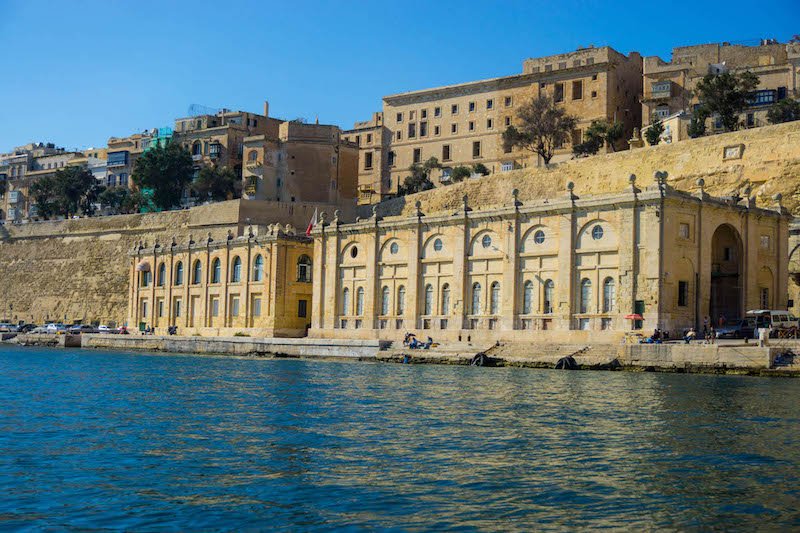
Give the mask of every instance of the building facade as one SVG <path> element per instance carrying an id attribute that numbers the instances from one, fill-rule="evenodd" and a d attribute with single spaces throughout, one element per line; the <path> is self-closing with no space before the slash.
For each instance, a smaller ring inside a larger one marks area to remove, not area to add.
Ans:
<path id="1" fill-rule="evenodd" d="M 232 336 L 237 333 L 265 337 L 295 337 L 305 335 L 310 324 L 311 303 L 312 241 L 303 235 L 297 235 L 292 227 L 275 224 L 268 226 L 250 226 L 239 238 L 229 233 L 227 239 L 217 240 L 208 237 L 200 241 L 162 244 L 157 242 L 149 246 L 140 242 L 130 254 L 128 326 L 142 329 L 153 327 L 158 334 L 166 334 L 168 326 L 177 326 L 179 334 Z"/>
<path id="2" fill-rule="evenodd" d="M 525 150 L 504 150 L 502 132 L 515 123 L 515 110 L 524 102 L 540 96 L 550 96 L 570 114 L 578 117 L 578 123 L 571 135 L 571 141 L 558 149 L 552 163 L 571 158 L 573 145 L 584 141 L 584 132 L 594 119 L 622 123 L 626 140 L 641 123 L 642 57 L 634 51 L 627 56 L 609 47 L 591 47 L 564 54 L 525 60 L 522 74 L 385 96 L 380 124 L 376 120 L 348 132 L 349 141 L 359 137 L 361 149 L 359 167 L 360 190 L 365 191 L 361 202 L 366 204 L 366 192 L 373 190 L 373 203 L 395 192 L 409 174 L 408 168 L 435 156 L 444 168 L 431 179 L 436 186 L 449 183 L 451 170 L 457 166 L 472 166 L 480 162 L 493 173 L 542 164 L 538 157 Z"/>
<path id="3" fill-rule="evenodd" d="M 304 123 L 296 121 L 283 121 L 268 133 L 246 137 L 243 141 L 244 163 L 243 170 L 243 198 L 287 202 L 310 202 L 335 203 L 356 198 L 358 154 L 358 149 L 355 144 L 344 140 L 341 130 L 336 126 Z"/>
<path id="4" fill-rule="evenodd" d="M 643 127 L 651 124 L 654 116 L 662 120 L 678 117 L 682 120 L 670 120 L 672 132 L 668 132 L 667 141 L 675 142 L 687 138 L 686 130 L 692 110 L 699 101 L 695 90 L 697 83 L 709 74 L 719 74 L 727 71 L 737 73 L 749 71 L 759 76 L 759 84 L 750 101 L 750 106 L 742 113 L 741 120 L 745 128 L 768 125 L 766 116 L 769 109 L 781 99 L 800 97 L 800 43 L 783 44 L 764 39 L 757 47 L 726 43 L 708 44 L 673 48 L 671 62 L 666 62 L 656 56 L 645 57 L 643 64 L 643 79 L 642 113 Z M 707 123 L 709 132 L 718 132 L 723 127 L 712 116 Z"/>
<path id="5" fill-rule="evenodd" d="M 417 214 L 383 219 L 375 217 L 352 224 L 326 222 L 314 232 L 314 286 L 311 336 L 319 337 L 400 339 L 407 330 L 442 340 L 495 340 L 612 341 L 633 327 L 647 331 L 657 327 L 680 335 L 685 328 L 701 326 L 703 316 L 735 318 L 754 308 L 786 308 L 788 213 L 778 204 L 774 211 L 755 207 L 754 198 L 710 198 L 701 188 L 697 195 L 675 191 L 662 179 L 641 191 L 632 178 L 628 189 L 619 193 L 579 198 L 570 186 L 564 197 L 521 204 L 514 193 L 502 207 L 473 209 L 465 196 L 463 207 L 455 213 L 422 213 L 418 203 Z M 640 314 L 643 320 L 632 321 L 625 316 Z"/>

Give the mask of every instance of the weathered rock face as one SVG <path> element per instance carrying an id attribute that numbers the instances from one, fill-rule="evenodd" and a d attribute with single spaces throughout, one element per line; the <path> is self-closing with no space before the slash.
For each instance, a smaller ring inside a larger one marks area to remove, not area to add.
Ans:
<path id="1" fill-rule="evenodd" d="M 215 239 L 225 239 L 229 232 L 239 236 L 246 226 L 280 222 L 304 229 L 316 205 L 234 200 L 203 206 L 188 210 L 159 213 L 90 218 L 0 226 L 0 319 L 21 320 L 42 323 L 47 320 L 60 321 L 79 320 L 123 323 L 126 318 L 128 301 L 129 252 L 139 241 L 151 246 L 157 241 L 167 246 L 175 238 L 178 243 L 186 243 L 191 235 L 198 241 L 210 235 Z"/>
<path id="2" fill-rule="evenodd" d="M 698 178 L 703 178 L 707 192 L 718 197 L 742 192 L 750 186 L 759 206 L 773 206 L 775 193 L 782 193 L 784 205 L 796 214 L 800 214 L 800 121 L 790 123 L 689 140 L 669 145 L 662 145 L 574 160 L 547 168 L 525 169 L 468 180 L 454 185 L 396 199 L 381 204 L 378 211 L 381 216 L 412 215 L 416 201 L 420 201 L 422 211 L 427 214 L 459 210 L 462 205 L 462 197 L 467 194 L 470 207 L 478 209 L 512 204 L 511 191 L 518 188 L 520 201 L 563 196 L 568 182 L 574 182 L 576 195 L 584 195 L 622 191 L 627 186 L 630 173 L 638 176 L 637 186 L 643 187 L 654 183 L 653 175 L 656 170 L 668 171 L 668 184 L 680 190 L 696 191 Z M 365 210 L 361 215 L 369 216 Z"/>

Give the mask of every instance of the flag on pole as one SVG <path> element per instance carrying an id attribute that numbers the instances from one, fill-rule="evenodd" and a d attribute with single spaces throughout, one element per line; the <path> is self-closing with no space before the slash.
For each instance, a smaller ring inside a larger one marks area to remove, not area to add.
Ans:
<path id="1" fill-rule="evenodd" d="M 313 229 L 317 224 L 317 208 L 315 208 L 315 210 L 306 230 L 306 236 L 310 236 Z"/>

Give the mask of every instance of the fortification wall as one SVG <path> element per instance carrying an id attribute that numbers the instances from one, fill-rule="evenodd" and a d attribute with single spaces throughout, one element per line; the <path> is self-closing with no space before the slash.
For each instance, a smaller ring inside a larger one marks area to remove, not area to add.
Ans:
<path id="1" fill-rule="evenodd" d="M 273 202 L 235 200 L 169 212 L 75 219 L 0 226 L 0 320 L 22 320 L 39 323 L 49 320 L 71 322 L 75 320 L 123 323 L 127 315 L 129 252 L 140 240 L 151 246 L 157 241 L 167 245 L 173 238 L 182 243 L 188 241 L 190 234 L 196 240 L 205 239 L 210 232 L 213 239 L 225 239 L 229 231 L 240 236 L 246 227 L 275 223 L 290 224 L 303 232 L 315 208 L 332 212 L 335 207 L 324 204 L 284 204 Z"/>
<path id="2" fill-rule="evenodd" d="M 384 202 L 377 210 L 380 216 L 412 215 L 416 201 L 420 200 L 423 213 L 455 211 L 461 208 L 463 195 L 468 195 L 470 208 L 479 209 L 511 204 L 511 190 L 518 189 L 520 201 L 564 196 L 567 182 L 575 182 L 575 192 L 578 196 L 619 191 L 627 187 L 629 174 L 636 174 L 639 188 L 654 184 L 653 174 L 657 169 L 669 172 L 668 184 L 680 190 L 697 191 L 697 179 L 703 178 L 710 195 L 721 196 L 741 192 L 749 185 L 760 206 L 774 206 L 773 195 L 782 193 L 784 205 L 795 214 L 800 214 L 800 121 L 752 129 L 632 150 L 572 160 L 547 168 L 532 168 L 491 175 Z M 371 215 L 371 207 L 367 206 L 358 213 L 363 217 Z"/>

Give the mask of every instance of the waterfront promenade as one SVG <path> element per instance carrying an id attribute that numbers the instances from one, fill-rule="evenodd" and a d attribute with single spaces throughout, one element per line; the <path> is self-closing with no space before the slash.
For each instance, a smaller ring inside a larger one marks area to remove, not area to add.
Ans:
<path id="1" fill-rule="evenodd" d="M 660 371 L 686 373 L 719 373 L 800 376 L 800 365 L 795 366 L 784 354 L 800 352 L 800 341 L 774 340 L 766 346 L 740 341 L 725 341 L 715 344 L 673 342 L 661 344 L 619 344 L 487 343 L 446 343 L 433 346 L 430 350 L 408 348 L 389 341 L 299 338 L 202 337 L 190 336 L 127 335 L 87 334 L 75 336 L 27 334 L 8 341 L 22 345 L 76 347 L 91 349 L 263 357 L 325 359 L 348 359 L 417 364 L 469 365 L 541 368 L 554 368 L 561 359 L 572 359 L 574 369 L 599 370 Z"/>

